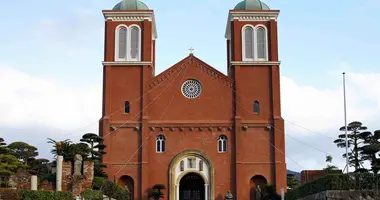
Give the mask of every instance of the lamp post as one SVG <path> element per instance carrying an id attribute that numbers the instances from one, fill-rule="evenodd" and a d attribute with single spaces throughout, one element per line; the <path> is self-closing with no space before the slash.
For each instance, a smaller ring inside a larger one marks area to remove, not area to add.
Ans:
<path id="1" fill-rule="evenodd" d="M 228 190 L 225 196 L 225 200 L 233 200 L 233 196 L 230 190 Z"/>

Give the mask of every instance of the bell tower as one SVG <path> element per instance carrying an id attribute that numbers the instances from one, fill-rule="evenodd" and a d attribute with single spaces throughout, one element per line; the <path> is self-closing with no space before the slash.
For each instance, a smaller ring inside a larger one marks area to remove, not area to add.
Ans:
<path id="1" fill-rule="evenodd" d="M 271 10 L 269 6 L 259 0 L 244 0 L 239 3 L 229 12 L 225 36 L 227 40 L 227 55 L 228 76 L 235 81 L 234 97 L 235 111 L 235 125 L 250 127 L 246 133 L 236 130 L 235 139 L 235 147 L 236 177 L 243 177 L 252 176 L 252 174 L 265 174 L 265 178 L 267 182 L 275 185 L 278 193 L 283 189 L 286 191 L 286 177 L 284 123 L 281 116 L 280 93 L 280 63 L 278 57 L 277 19 L 279 15 L 280 10 Z M 237 195 L 237 199 L 249 199 L 245 194 L 239 194 L 240 188 L 244 188 L 246 183 L 236 181 Z M 271 154 L 267 156 L 254 154 L 259 149 L 270 149 Z M 265 168 L 270 170 L 268 171 L 262 170 Z"/>
<path id="2" fill-rule="evenodd" d="M 142 95 L 147 93 L 146 85 L 154 77 L 155 67 L 155 41 L 157 38 L 157 34 L 154 11 L 149 9 L 147 5 L 138 0 L 123 0 L 115 5 L 112 10 L 102 10 L 105 20 L 104 58 L 103 65 L 103 103 L 102 116 L 99 127 L 100 136 L 104 136 L 104 144 L 107 145 L 106 151 L 111 153 L 103 155 L 103 163 L 108 166 L 104 170 L 109 176 L 110 180 L 122 181 L 126 178 L 120 176 L 123 174 L 129 174 L 137 184 L 129 189 L 134 190 L 133 194 L 135 198 L 142 199 L 143 188 L 148 188 L 149 179 L 147 175 L 148 151 L 149 146 L 142 144 L 144 139 L 148 134 L 147 125 L 148 114 L 145 108 L 148 103 L 148 95 Z M 121 167 L 121 163 L 127 163 L 126 157 L 132 157 L 137 160 L 132 160 L 133 163 L 145 163 L 138 167 Z M 138 156 L 133 157 L 133 153 L 138 149 Z M 134 127 L 134 128 L 126 128 L 123 126 Z M 137 147 L 142 145 L 142 149 Z M 125 145 L 128 143 L 134 145 Z"/>

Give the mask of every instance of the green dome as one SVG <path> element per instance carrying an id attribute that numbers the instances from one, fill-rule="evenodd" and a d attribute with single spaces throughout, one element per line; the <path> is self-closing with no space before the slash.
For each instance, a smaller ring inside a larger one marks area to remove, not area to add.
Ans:
<path id="1" fill-rule="evenodd" d="M 122 0 L 122 1 L 114 6 L 113 10 L 149 10 L 148 6 L 142 2 L 138 0 Z"/>
<path id="2" fill-rule="evenodd" d="M 243 0 L 243 1 L 239 3 L 235 6 L 234 10 L 270 10 L 269 6 L 259 0 Z"/>

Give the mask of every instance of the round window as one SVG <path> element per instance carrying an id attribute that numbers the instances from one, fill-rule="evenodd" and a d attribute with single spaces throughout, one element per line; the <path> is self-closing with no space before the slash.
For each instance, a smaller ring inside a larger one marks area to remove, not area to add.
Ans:
<path id="1" fill-rule="evenodd" d="M 193 99 L 199 97 L 202 91 L 202 87 L 201 83 L 197 80 L 192 79 L 184 82 L 181 89 L 182 90 L 182 94 L 186 97 L 190 99 Z"/>

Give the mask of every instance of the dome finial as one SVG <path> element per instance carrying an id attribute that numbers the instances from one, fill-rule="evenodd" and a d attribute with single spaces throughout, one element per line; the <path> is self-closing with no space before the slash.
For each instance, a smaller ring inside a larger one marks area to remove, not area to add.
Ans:
<path id="1" fill-rule="evenodd" d="M 149 10 L 148 6 L 139 0 L 121 0 L 121 2 L 120 2 L 114 6 L 113 10 Z"/>
<path id="2" fill-rule="evenodd" d="M 137 9 L 137 0 L 122 0 L 121 4 L 122 8 L 128 9 L 129 7 L 129 9 L 134 8 L 136 8 L 136 9 L 132 9 L 134 10 L 138 10 Z"/>
<path id="3" fill-rule="evenodd" d="M 234 10 L 270 10 L 268 6 L 269 5 L 267 5 L 259 0 L 243 0 L 235 6 Z"/>

